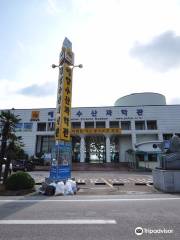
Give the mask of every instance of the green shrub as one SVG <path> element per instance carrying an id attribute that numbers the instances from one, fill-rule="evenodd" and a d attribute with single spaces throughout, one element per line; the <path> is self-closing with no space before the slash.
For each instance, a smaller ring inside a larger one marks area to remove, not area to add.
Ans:
<path id="1" fill-rule="evenodd" d="M 9 190 L 17 190 L 26 189 L 30 189 L 34 187 L 35 183 L 34 179 L 27 173 L 25 172 L 18 172 L 14 174 L 13 174 L 7 178 L 6 183 L 6 189 Z"/>

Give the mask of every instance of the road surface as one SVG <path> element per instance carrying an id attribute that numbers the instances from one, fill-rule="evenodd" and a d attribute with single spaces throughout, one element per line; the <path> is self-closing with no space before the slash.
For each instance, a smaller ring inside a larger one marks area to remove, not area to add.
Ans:
<path id="1" fill-rule="evenodd" d="M 0 197 L 0 240 L 8 239 L 15 240 L 52 240 L 56 239 L 69 240 L 106 240 L 157 239 L 180 239 L 180 195 L 160 194 L 146 194 L 144 195 L 94 196 L 75 196 L 51 197 L 39 196 L 17 197 Z M 141 227 L 144 233 L 137 229 L 137 234 L 143 235 L 135 235 L 135 228 Z"/>

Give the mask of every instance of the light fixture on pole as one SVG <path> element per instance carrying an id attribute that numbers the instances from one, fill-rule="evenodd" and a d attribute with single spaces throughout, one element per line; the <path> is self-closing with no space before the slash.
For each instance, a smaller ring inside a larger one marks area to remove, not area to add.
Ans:
<path id="1" fill-rule="evenodd" d="M 83 68 L 83 65 L 81 64 L 77 65 L 71 65 L 69 66 L 73 68 L 72 69 L 76 68 L 74 67 Z M 53 68 L 57 68 L 58 67 L 59 69 L 60 65 L 52 64 L 51 67 Z"/>

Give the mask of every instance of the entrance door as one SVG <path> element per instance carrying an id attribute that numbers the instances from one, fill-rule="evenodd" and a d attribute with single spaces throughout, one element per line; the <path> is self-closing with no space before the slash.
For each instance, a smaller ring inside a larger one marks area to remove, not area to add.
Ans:
<path id="1" fill-rule="evenodd" d="M 86 139 L 86 157 L 85 161 L 89 163 L 101 163 L 105 162 L 106 157 L 105 154 L 105 137 L 103 136 L 87 136 Z"/>

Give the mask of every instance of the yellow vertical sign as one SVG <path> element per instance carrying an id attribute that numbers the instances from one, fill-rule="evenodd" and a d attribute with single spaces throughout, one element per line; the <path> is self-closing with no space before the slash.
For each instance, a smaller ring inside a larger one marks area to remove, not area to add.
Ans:
<path id="1" fill-rule="evenodd" d="M 57 95 L 56 116 L 55 135 L 55 139 L 59 141 L 70 141 L 71 123 L 71 109 L 72 87 L 72 68 L 69 66 L 73 66 L 74 62 L 74 54 L 72 51 L 72 43 L 66 38 L 65 38 L 63 43 L 62 50 L 60 54 L 59 63 L 59 69 L 58 90 Z"/>
<path id="2" fill-rule="evenodd" d="M 57 103 L 56 122 L 56 140 L 61 140 L 70 141 L 71 123 L 71 108 L 72 88 L 72 68 L 66 63 L 64 63 L 60 69 L 60 73 L 58 85 Z"/>
<path id="3" fill-rule="evenodd" d="M 63 140 L 70 141 L 71 123 L 71 107 L 72 89 L 72 69 L 66 64 L 64 64 L 64 82 L 63 95 L 61 107 L 62 113 L 61 111 L 61 116 L 60 135 L 60 139 Z"/>

